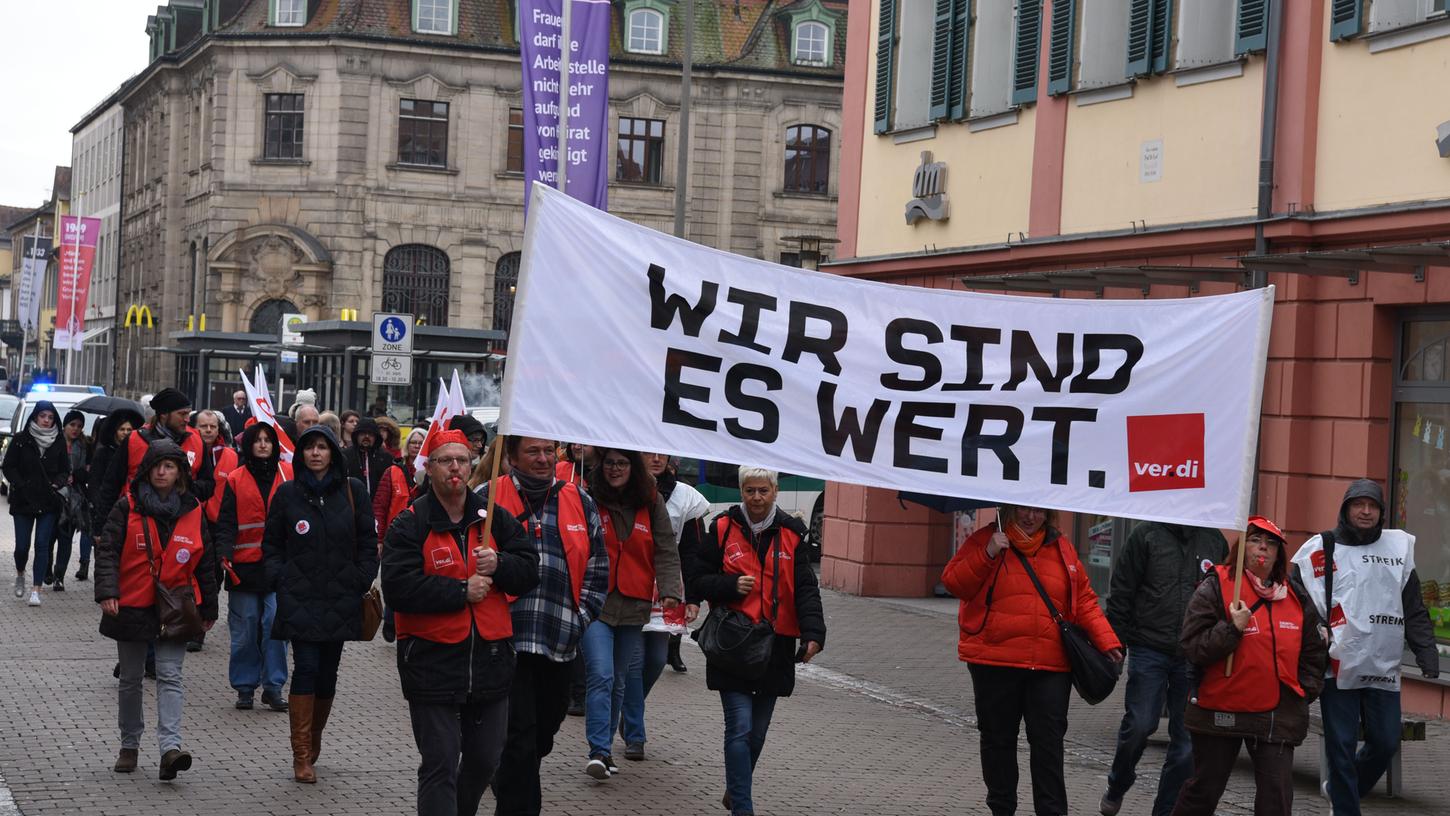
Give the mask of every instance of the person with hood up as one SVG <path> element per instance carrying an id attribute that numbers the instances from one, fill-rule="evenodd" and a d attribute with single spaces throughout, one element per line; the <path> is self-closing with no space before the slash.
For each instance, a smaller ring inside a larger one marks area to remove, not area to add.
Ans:
<path id="1" fill-rule="evenodd" d="M 1293 812 L 1293 751 L 1308 735 L 1309 705 L 1321 692 L 1327 660 L 1320 619 L 1301 581 L 1289 574 L 1284 533 L 1266 517 L 1250 516 L 1244 537 L 1198 586 L 1189 604 L 1180 639 L 1186 657 L 1198 670 L 1199 683 L 1183 717 L 1193 741 L 1194 773 L 1181 791 L 1173 816 L 1213 816 L 1242 746 L 1246 747 L 1254 768 L 1256 785 L 1255 816 L 1288 816 Z M 1245 551 L 1238 598 L 1233 597 L 1239 548 Z"/>
<path id="2" fill-rule="evenodd" d="M 69 410 L 62 423 L 62 439 L 66 448 L 70 471 L 69 483 L 61 490 L 65 502 L 56 524 L 55 551 L 46 577 L 54 592 L 64 592 L 65 573 L 69 566 L 76 533 L 80 532 L 80 561 L 84 569 L 90 562 L 93 542 L 90 536 L 86 493 L 91 455 L 91 445 L 84 433 L 86 414 L 76 410 Z"/>
<path id="3" fill-rule="evenodd" d="M 15 597 L 24 597 L 26 564 L 33 549 L 34 555 L 29 606 L 41 606 L 40 591 L 50 567 L 50 549 L 65 502 L 61 492 L 70 480 L 70 461 L 61 434 L 60 416 L 51 401 L 38 401 L 23 430 L 12 437 L 0 468 L 9 484 L 9 511 L 14 520 L 16 542 L 14 556 L 16 570 Z"/>
<path id="4" fill-rule="evenodd" d="M 279 488 L 294 477 L 291 463 L 281 462 L 276 430 L 268 423 L 254 423 L 246 428 L 241 437 L 240 465 L 231 471 L 219 491 L 220 508 L 214 529 L 217 554 L 224 568 L 229 595 L 228 614 L 230 645 L 229 682 L 237 692 L 236 709 L 252 710 L 255 690 L 262 687 L 262 704 L 277 712 L 289 710 L 282 689 L 287 679 L 287 641 L 271 637 L 276 615 L 276 595 L 267 586 L 262 548 L 267 512 Z"/>
<path id="5" fill-rule="evenodd" d="M 496 508 L 492 519 L 486 519 L 486 501 L 466 487 L 471 458 L 467 439 L 459 430 L 432 435 L 426 452 L 430 489 L 389 526 L 384 545 L 382 582 L 395 614 L 399 674 L 421 760 L 418 770 L 417 810 L 420 815 L 474 816 L 497 767 L 505 741 L 509 699 L 516 659 L 510 640 L 513 632 L 508 599 L 532 591 L 539 582 L 539 554 L 520 523 L 507 511 Z M 484 523 L 489 523 L 489 541 L 485 545 Z"/>
<path id="6" fill-rule="evenodd" d="M 377 535 L 366 486 L 347 475 L 340 446 L 328 428 L 318 425 L 302 433 L 295 444 L 294 480 L 283 483 L 274 494 L 268 511 L 263 541 L 264 587 L 276 593 L 276 613 L 271 637 L 290 641 L 294 660 L 289 701 L 294 780 L 305 783 L 316 782 L 315 765 L 321 749 L 321 740 L 337 691 L 338 670 L 345 641 L 362 639 L 363 598 L 377 575 L 378 559 Z"/>
<path id="7" fill-rule="evenodd" d="M 190 587 L 205 628 L 209 629 L 218 616 L 215 550 L 209 543 L 202 503 L 189 491 L 189 463 L 184 451 L 168 438 L 152 442 L 137 463 L 137 473 L 126 496 L 120 497 L 112 508 L 97 544 L 94 597 L 102 610 L 100 634 L 116 640 L 120 663 L 118 701 L 122 745 L 114 770 L 121 773 L 133 772 L 137 767 L 140 736 L 143 732 L 142 680 L 148 649 L 154 641 L 159 749 L 161 753 L 159 779 L 170 780 L 191 767 L 194 758 L 182 748 L 181 722 L 184 704 L 182 674 L 186 638 L 164 637 L 156 597 L 157 581 L 169 588 Z"/>
<path id="8" fill-rule="evenodd" d="M 92 543 L 99 538 L 111 508 L 100 504 L 101 487 L 117 448 L 124 445 L 132 432 L 144 423 L 143 417 L 134 411 L 121 409 L 99 420 L 93 428 L 94 438 L 87 495 L 90 516 L 88 529 Z M 83 549 L 77 580 L 86 581 L 88 577 L 89 562 Z"/>
<path id="9" fill-rule="evenodd" d="M 344 450 L 340 462 L 344 463 L 347 475 L 361 481 L 367 489 L 368 503 L 369 509 L 381 481 L 395 458 L 383 450 L 377 421 L 370 418 L 361 418 L 353 434 L 353 446 Z"/>
<path id="10" fill-rule="evenodd" d="M 189 491 L 204 503 L 211 498 L 214 488 L 214 476 L 210 454 L 198 433 L 187 425 L 193 404 L 186 395 L 174 388 L 165 388 L 151 398 L 149 405 L 153 414 L 149 422 L 132 433 L 124 446 L 118 446 L 107 469 L 98 497 L 101 507 L 110 508 L 127 491 L 150 443 L 162 439 L 169 439 L 180 447 L 188 462 Z"/>
<path id="11" fill-rule="evenodd" d="M 390 417 L 379 417 L 375 419 L 378 429 L 378 448 L 388 455 L 389 459 L 398 459 L 401 455 L 400 447 L 402 438 L 401 427 L 398 422 Z"/>
<path id="12" fill-rule="evenodd" d="M 1401 730 L 1400 674 L 1403 649 L 1407 644 L 1425 678 L 1439 677 L 1439 662 L 1433 627 L 1423 601 L 1414 559 L 1416 537 L 1403 530 L 1384 528 L 1385 505 L 1380 484 L 1367 478 L 1351 482 L 1343 497 L 1336 526 L 1304 542 L 1291 560 L 1320 617 L 1328 621 L 1329 672 L 1320 700 L 1329 773 L 1328 788 L 1335 816 L 1359 816 L 1361 798 L 1374 788 L 1399 749 Z M 1362 731 L 1364 744 L 1356 755 L 1355 747 Z"/>

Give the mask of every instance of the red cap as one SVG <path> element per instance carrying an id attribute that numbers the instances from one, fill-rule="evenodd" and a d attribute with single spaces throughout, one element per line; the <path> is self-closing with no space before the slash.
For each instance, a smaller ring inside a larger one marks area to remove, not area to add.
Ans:
<path id="1" fill-rule="evenodd" d="M 457 430 L 436 430 L 427 436 L 424 452 L 424 456 L 430 456 L 439 448 L 448 444 L 459 444 L 472 449 L 465 434 Z"/>
<path id="2" fill-rule="evenodd" d="M 1287 542 L 1286 538 L 1282 531 L 1274 522 L 1263 516 L 1250 516 L 1247 521 L 1246 535 L 1249 530 L 1257 528 L 1279 539 L 1280 541 Z"/>

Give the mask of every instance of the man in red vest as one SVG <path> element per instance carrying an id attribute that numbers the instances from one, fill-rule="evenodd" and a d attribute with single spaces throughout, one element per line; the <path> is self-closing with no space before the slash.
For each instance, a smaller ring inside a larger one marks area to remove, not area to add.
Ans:
<path id="1" fill-rule="evenodd" d="M 530 592 L 539 583 L 539 557 L 521 524 L 507 511 L 498 510 L 487 520 L 485 500 L 467 489 L 472 452 L 466 436 L 457 429 L 433 434 L 425 451 L 430 489 L 390 524 L 383 549 L 382 586 L 395 615 L 399 674 L 421 760 L 418 773 L 417 813 L 474 814 L 494 774 L 505 741 L 509 696 L 514 674 L 513 627 L 507 597 Z"/>
<path id="2" fill-rule="evenodd" d="M 189 468 L 190 492 L 204 504 L 211 498 L 214 488 L 213 469 L 210 452 L 194 429 L 187 425 L 192 409 L 191 399 L 177 389 L 166 387 L 152 397 L 150 404 L 153 415 L 151 421 L 131 434 L 126 443 L 117 447 L 97 497 L 106 513 L 127 490 L 149 445 L 154 441 L 166 439 L 178 445 L 186 457 Z"/>

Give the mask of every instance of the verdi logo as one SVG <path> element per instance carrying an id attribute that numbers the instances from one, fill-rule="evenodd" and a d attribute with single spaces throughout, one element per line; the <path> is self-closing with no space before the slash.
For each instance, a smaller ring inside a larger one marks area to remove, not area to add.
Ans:
<path id="1" fill-rule="evenodd" d="M 1204 439 L 1204 414 L 1195 413 L 1127 417 L 1128 483 L 1130 492 L 1187 489 L 1200 489 L 1205 486 Z"/>

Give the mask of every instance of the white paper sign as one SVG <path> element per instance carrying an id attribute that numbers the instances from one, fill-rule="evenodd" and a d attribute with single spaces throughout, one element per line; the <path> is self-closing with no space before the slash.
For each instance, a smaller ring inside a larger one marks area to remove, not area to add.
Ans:
<path id="1" fill-rule="evenodd" d="M 1114 300 L 1011 297 L 891 285 L 796 269 L 708 249 L 615 218 L 540 185 L 534 185 L 509 351 L 500 426 L 503 432 L 756 465 L 840 482 L 1196 525 L 1241 528 L 1247 515 L 1273 297 L 1273 288 L 1181 300 Z"/>

